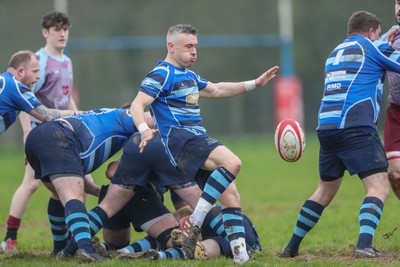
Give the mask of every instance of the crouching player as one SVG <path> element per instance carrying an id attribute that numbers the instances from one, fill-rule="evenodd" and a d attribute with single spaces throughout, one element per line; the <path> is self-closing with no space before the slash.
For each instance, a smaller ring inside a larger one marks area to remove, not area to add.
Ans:
<path id="1" fill-rule="evenodd" d="M 181 259 L 186 259 L 185 253 L 181 248 L 182 243 L 180 230 L 178 229 L 178 222 L 163 204 L 163 195 L 165 187 L 158 186 L 156 182 L 149 182 L 146 189 L 139 186 L 135 186 L 135 194 L 123 208 L 112 217 L 108 221 L 103 227 L 103 237 L 105 242 L 101 244 L 101 250 L 117 250 L 124 253 L 119 257 L 124 258 Z M 140 152 L 135 144 L 140 136 L 137 132 L 124 147 L 124 153 L 121 160 L 110 163 L 107 169 L 106 176 L 111 179 L 112 177 L 116 180 L 126 177 L 139 180 L 146 176 L 148 181 L 161 180 L 167 180 L 169 174 L 176 178 L 181 175 L 169 162 L 164 152 L 160 140 L 157 136 L 151 140 L 148 145 L 150 149 Z M 224 230 L 220 207 L 214 207 L 206 218 L 203 231 L 203 237 L 208 239 L 196 244 L 195 254 L 196 258 L 203 259 L 210 257 L 217 257 L 222 255 L 233 257 L 228 239 Z M 190 215 L 191 208 L 184 207 L 184 201 L 176 193 L 185 198 L 189 195 L 199 195 L 198 187 L 194 182 L 171 186 L 171 199 L 177 211 L 174 215 L 178 220 L 186 215 Z M 244 215 L 246 238 L 249 251 L 257 251 L 261 250 L 257 234 L 250 220 Z M 136 231 L 144 231 L 149 234 L 145 238 L 128 245 L 130 234 L 130 222 Z M 197 178 L 199 184 L 202 188 L 210 173 L 203 171 L 198 173 Z M 102 188 L 99 201 L 102 202 L 108 186 Z M 155 165 L 163 171 L 159 172 L 153 170 Z M 170 243 L 171 233 L 175 244 Z M 159 161 L 158 156 L 164 157 L 164 161 Z M 146 170 L 140 175 L 139 169 Z M 141 162 L 144 157 L 146 163 Z M 130 162 L 129 166 L 123 165 Z"/>

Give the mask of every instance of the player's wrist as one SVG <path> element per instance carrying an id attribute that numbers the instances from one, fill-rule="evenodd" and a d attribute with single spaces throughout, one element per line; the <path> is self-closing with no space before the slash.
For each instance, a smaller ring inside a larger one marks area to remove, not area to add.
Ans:
<path id="1" fill-rule="evenodd" d="M 141 134 L 142 133 L 147 130 L 150 130 L 150 128 L 147 124 L 147 123 L 144 122 L 138 125 L 138 130 Z"/>
<path id="2" fill-rule="evenodd" d="M 256 89 L 256 82 L 255 80 L 251 80 L 249 81 L 245 81 L 244 84 L 246 91 L 250 91 Z"/>

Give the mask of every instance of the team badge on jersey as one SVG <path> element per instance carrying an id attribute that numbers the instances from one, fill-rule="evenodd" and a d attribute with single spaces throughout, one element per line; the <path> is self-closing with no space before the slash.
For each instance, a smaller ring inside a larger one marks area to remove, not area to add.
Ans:
<path id="1" fill-rule="evenodd" d="M 197 93 L 193 93 L 186 96 L 186 104 L 192 106 L 198 106 L 198 104 L 199 94 Z"/>
<path id="2" fill-rule="evenodd" d="M 63 84 L 62 89 L 64 95 L 68 95 L 69 91 L 69 86 L 68 85 L 64 85 Z"/>

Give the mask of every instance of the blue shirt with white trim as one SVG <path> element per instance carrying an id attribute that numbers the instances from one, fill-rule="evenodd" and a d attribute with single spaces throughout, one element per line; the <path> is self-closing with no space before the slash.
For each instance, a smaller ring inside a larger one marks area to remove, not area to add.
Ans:
<path id="1" fill-rule="evenodd" d="M 154 98 L 154 102 L 149 106 L 152 113 L 154 122 L 160 133 L 163 143 L 167 150 L 167 154 L 170 155 L 168 149 L 168 143 L 172 129 L 182 131 L 182 138 L 181 143 L 185 142 L 185 132 L 198 133 L 205 133 L 206 131 L 202 124 L 202 119 L 200 115 L 200 110 L 198 102 L 199 98 L 199 91 L 207 87 L 208 82 L 192 71 L 186 68 L 178 68 L 167 62 L 159 60 L 156 66 L 143 80 L 140 87 L 140 91 Z"/>
<path id="2" fill-rule="evenodd" d="M 386 70 L 400 72 L 400 53 L 396 51 L 388 44 L 379 40 L 373 41 L 360 35 L 353 35 L 344 40 L 344 42 L 336 47 L 331 53 L 327 59 L 325 66 L 325 83 L 323 96 L 319 110 L 317 130 L 334 129 L 340 129 L 361 126 L 370 126 L 375 128 L 379 114 L 382 97 L 383 86 Z"/>
<path id="3" fill-rule="evenodd" d="M 103 108 L 101 109 L 92 110 L 83 114 L 62 118 L 71 124 L 79 142 L 80 146 L 80 156 L 82 160 L 84 171 L 87 175 L 95 170 L 121 149 L 130 136 L 137 131 L 130 113 L 129 110 L 123 109 L 115 109 Z"/>
<path id="4" fill-rule="evenodd" d="M 41 105 L 40 101 L 36 98 L 31 90 L 27 86 L 16 80 L 14 76 L 11 73 L 5 72 L 0 75 L 0 134 L 4 133 L 16 120 L 18 115 L 20 111 L 28 112 L 32 110 L 37 106 Z"/>

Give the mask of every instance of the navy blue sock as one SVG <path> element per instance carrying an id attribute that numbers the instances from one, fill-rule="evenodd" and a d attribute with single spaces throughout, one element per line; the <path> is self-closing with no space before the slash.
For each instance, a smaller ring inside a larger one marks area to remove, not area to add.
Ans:
<path id="1" fill-rule="evenodd" d="M 58 252 L 65 248 L 67 244 L 68 232 L 67 227 L 65 221 L 65 210 L 60 200 L 56 200 L 50 197 L 48 204 L 48 216 L 50 224 L 53 240 L 53 248 L 54 252 Z"/>
<path id="2" fill-rule="evenodd" d="M 360 229 L 359 234 L 359 238 L 357 243 L 357 247 L 362 249 L 364 248 L 368 248 L 372 247 L 372 243 L 375 232 L 378 225 L 383 211 L 384 203 L 379 199 L 375 197 L 366 197 L 363 202 L 360 209 L 359 218 Z"/>
<path id="3" fill-rule="evenodd" d="M 216 170 L 212 172 L 207 181 L 203 190 L 201 197 L 202 198 L 212 205 L 216 203 L 217 200 L 230 184 L 237 178 L 224 167 L 220 166 Z"/>
<path id="4" fill-rule="evenodd" d="M 207 226 L 211 228 L 216 234 L 223 237 L 228 241 L 229 241 L 227 237 L 223 223 L 223 220 L 221 210 L 221 206 L 217 204 L 218 205 L 214 206 L 206 216 L 203 223 L 203 226 Z"/>
<path id="5" fill-rule="evenodd" d="M 91 237 L 88 217 L 86 209 L 84 203 L 76 199 L 74 199 L 69 201 L 65 204 L 66 222 L 69 230 L 71 231 L 75 241 L 76 241 L 78 248 L 84 249 L 88 253 L 94 253 L 94 249 L 91 241 Z"/>
<path id="6" fill-rule="evenodd" d="M 161 258 L 164 259 L 170 259 L 175 260 L 182 259 L 186 259 L 184 251 L 180 248 L 169 248 L 169 249 L 158 252 L 161 254 Z"/>
<path id="7" fill-rule="evenodd" d="M 147 236 L 142 239 L 138 240 L 126 247 L 124 247 L 130 251 L 128 252 L 135 253 L 145 251 L 152 249 L 158 250 L 162 248 L 162 245 L 153 238 L 149 236 Z"/>
<path id="8" fill-rule="evenodd" d="M 226 209 L 222 209 L 222 215 L 225 231 L 227 235 L 227 237 L 229 241 L 230 242 L 239 238 L 241 238 L 245 239 L 245 234 L 244 225 L 241 208 L 224 208 Z"/>
<path id="9" fill-rule="evenodd" d="M 97 206 L 90 211 L 89 210 L 88 216 L 90 233 L 91 237 L 90 238 L 99 232 L 99 231 L 108 220 L 109 219 L 105 211 L 98 206 Z M 63 251 L 73 256 L 78 249 L 78 245 L 76 241 L 77 240 L 73 239 L 69 240 L 67 245 Z"/>
<path id="10" fill-rule="evenodd" d="M 88 214 L 90 226 L 91 234 L 93 236 L 97 234 L 103 226 L 109 219 L 107 214 L 106 213 L 101 207 L 97 206 L 96 207 L 89 211 Z"/>
<path id="11" fill-rule="evenodd" d="M 291 239 L 287 247 L 289 249 L 297 253 L 301 242 L 307 233 L 315 226 L 319 219 L 325 207 L 316 202 L 311 200 L 307 200 L 303 205 L 298 216 L 298 219 Z"/>

